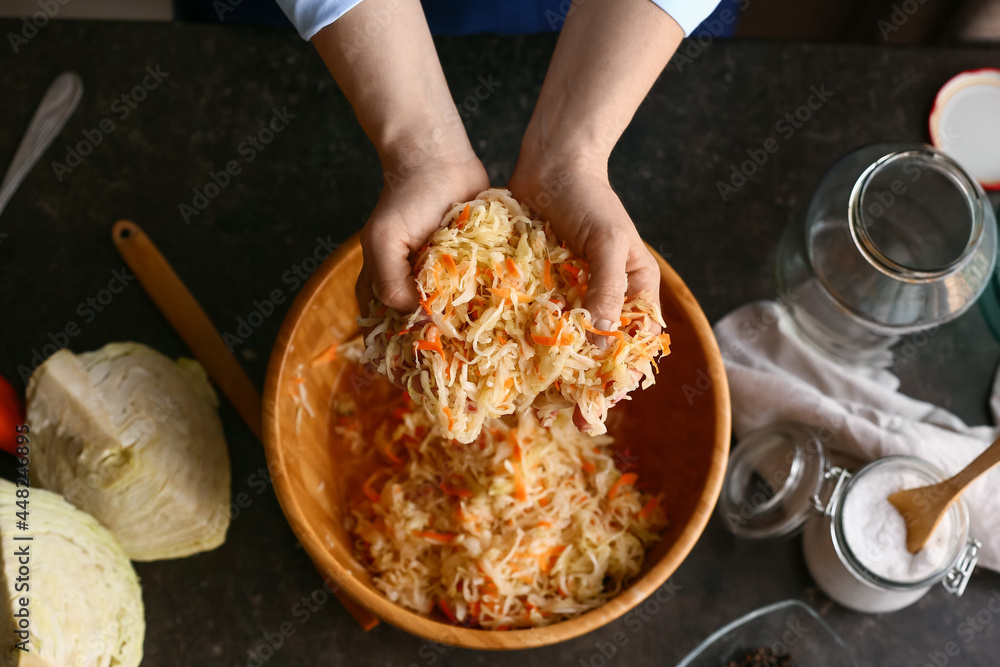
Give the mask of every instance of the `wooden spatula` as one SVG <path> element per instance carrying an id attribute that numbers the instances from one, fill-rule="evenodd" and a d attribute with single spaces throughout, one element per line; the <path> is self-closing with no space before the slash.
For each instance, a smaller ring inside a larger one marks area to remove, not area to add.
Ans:
<path id="1" fill-rule="evenodd" d="M 922 549 L 930 538 L 951 505 L 973 481 L 1000 462 L 1000 437 L 987 448 L 987 449 L 956 475 L 944 481 L 934 485 L 895 492 L 888 497 L 889 502 L 900 512 L 906 524 L 907 534 L 907 548 L 910 553 L 916 553 Z"/>
<path id="2" fill-rule="evenodd" d="M 262 403 L 260 395 L 250 379 L 232 354 L 206 314 L 164 257 L 140 227 L 131 221 L 121 220 L 113 226 L 113 240 L 120 253 L 143 287 L 213 380 L 257 437 L 261 440 Z M 378 625 L 378 619 L 339 590 L 334 594 L 365 631 Z"/>

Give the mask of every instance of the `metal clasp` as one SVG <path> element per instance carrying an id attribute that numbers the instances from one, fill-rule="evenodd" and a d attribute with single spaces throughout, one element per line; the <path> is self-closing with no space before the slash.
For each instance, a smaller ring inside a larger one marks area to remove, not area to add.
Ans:
<path id="1" fill-rule="evenodd" d="M 852 473 L 840 467 L 832 466 L 824 474 L 824 478 L 825 482 L 819 493 L 813 495 L 812 500 L 814 508 L 819 512 L 825 516 L 832 517 L 848 480 L 852 477 Z M 829 482 L 836 476 L 836 482 L 825 501 L 822 499 L 821 494 L 825 489 L 829 487 Z"/>
<path id="2" fill-rule="evenodd" d="M 981 547 L 981 542 L 973 538 L 968 541 L 956 564 L 948 573 L 943 582 L 944 588 L 950 593 L 958 597 L 963 594 L 978 560 L 978 552 Z"/>

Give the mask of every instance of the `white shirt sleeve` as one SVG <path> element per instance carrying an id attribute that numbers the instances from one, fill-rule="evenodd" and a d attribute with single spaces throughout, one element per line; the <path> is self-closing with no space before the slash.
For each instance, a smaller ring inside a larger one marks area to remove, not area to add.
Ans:
<path id="1" fill-rule="evenodd" d="M 334 22 L 363 0 L 276 0 L 278 4 L 297 30 L 303 39 L 309 40 L 323 28 Z"/>
<path id="2" fill-rule="evenodd" d="M 651 0 L 672 17 L 684 31 L 685 36 L 690 35 L 714 10 L 721 0 Z"/>
<path id="3" fill-rule="evenodd" d="M 349 10 L 358 4 L 363 0 L 277 0 L 277 3 L 296 28 L 303 39 L 308 40 L 323 28 L 337 20 Z M 697 28 L 712 12 L 720 0 L 652 0 L 676 21 L 687 35 Z"/>

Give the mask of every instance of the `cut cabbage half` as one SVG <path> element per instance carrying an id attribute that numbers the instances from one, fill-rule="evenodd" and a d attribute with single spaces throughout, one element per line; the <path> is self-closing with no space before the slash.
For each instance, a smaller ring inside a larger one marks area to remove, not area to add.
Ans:
<path id="1" fill-rule="evenodd" d="M 62 494 L 74 505 L 90 513 L 114 534 L 132 560 L 147 561 L 181 557 L 213 549 L 224 542 L 230 515 L 230 466 L 215 395 L 201 366 L 191 360 L 173 361 L 153 349 L 137 343 L 111 343 L 97 351 L 76 355 L 64 349 L 53 355 L 35 371 L 29 383 L 27 414 L 32 436 L 32 479 L 37 485 Z"/>
<path id="2" fill-rule="evenodd" d="M 28 532 L 17 529 L 17 487 L 7 480 L 0 480 L 0 542 L 2 546 L 4 604 L 0 606 L 0 629 L 5 639 L 0 665 L 28 667 L 134 667 L 141 663 L 145 624 L 141 590 L 137 576 L 125 552 L 111 534 L 90 515 L 75 508 L 57 494 L 33 487 L 28 496 Z M 29 627 L 24 629 L 17 616 L 26 607 Z M 24 564 L 17 555 L 19 549 L 28 551 Z M 12 644 L 23 641 L 26 652 Z"/>

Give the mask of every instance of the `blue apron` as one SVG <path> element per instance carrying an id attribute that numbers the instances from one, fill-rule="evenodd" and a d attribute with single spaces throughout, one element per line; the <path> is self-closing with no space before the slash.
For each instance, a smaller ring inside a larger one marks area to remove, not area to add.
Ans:
<path id="1" fill-rule="evenodd" d="M 490 34 L 524 34 L 560 31 L 571 0 L 421 0 L 432 33 L 441 35 Z M 225 13 L 221 21 L 230 24 L 290 25 L 287 19 L 273 0 L 241 0 L 237 3 L 231 0 L 225 4 L 233 9 Z M 182 21 L 220 22 L 220 18 L 213 2 L 202 0 L 174 0 L 176 19 Z M 712 17 L 726 10 L 738 15 L 738 7 L 742 0 L 722 0 Z M 736 22 L 728 21 L 722 34 L 716 30 L 712 37 L 732 37 Z"/>

